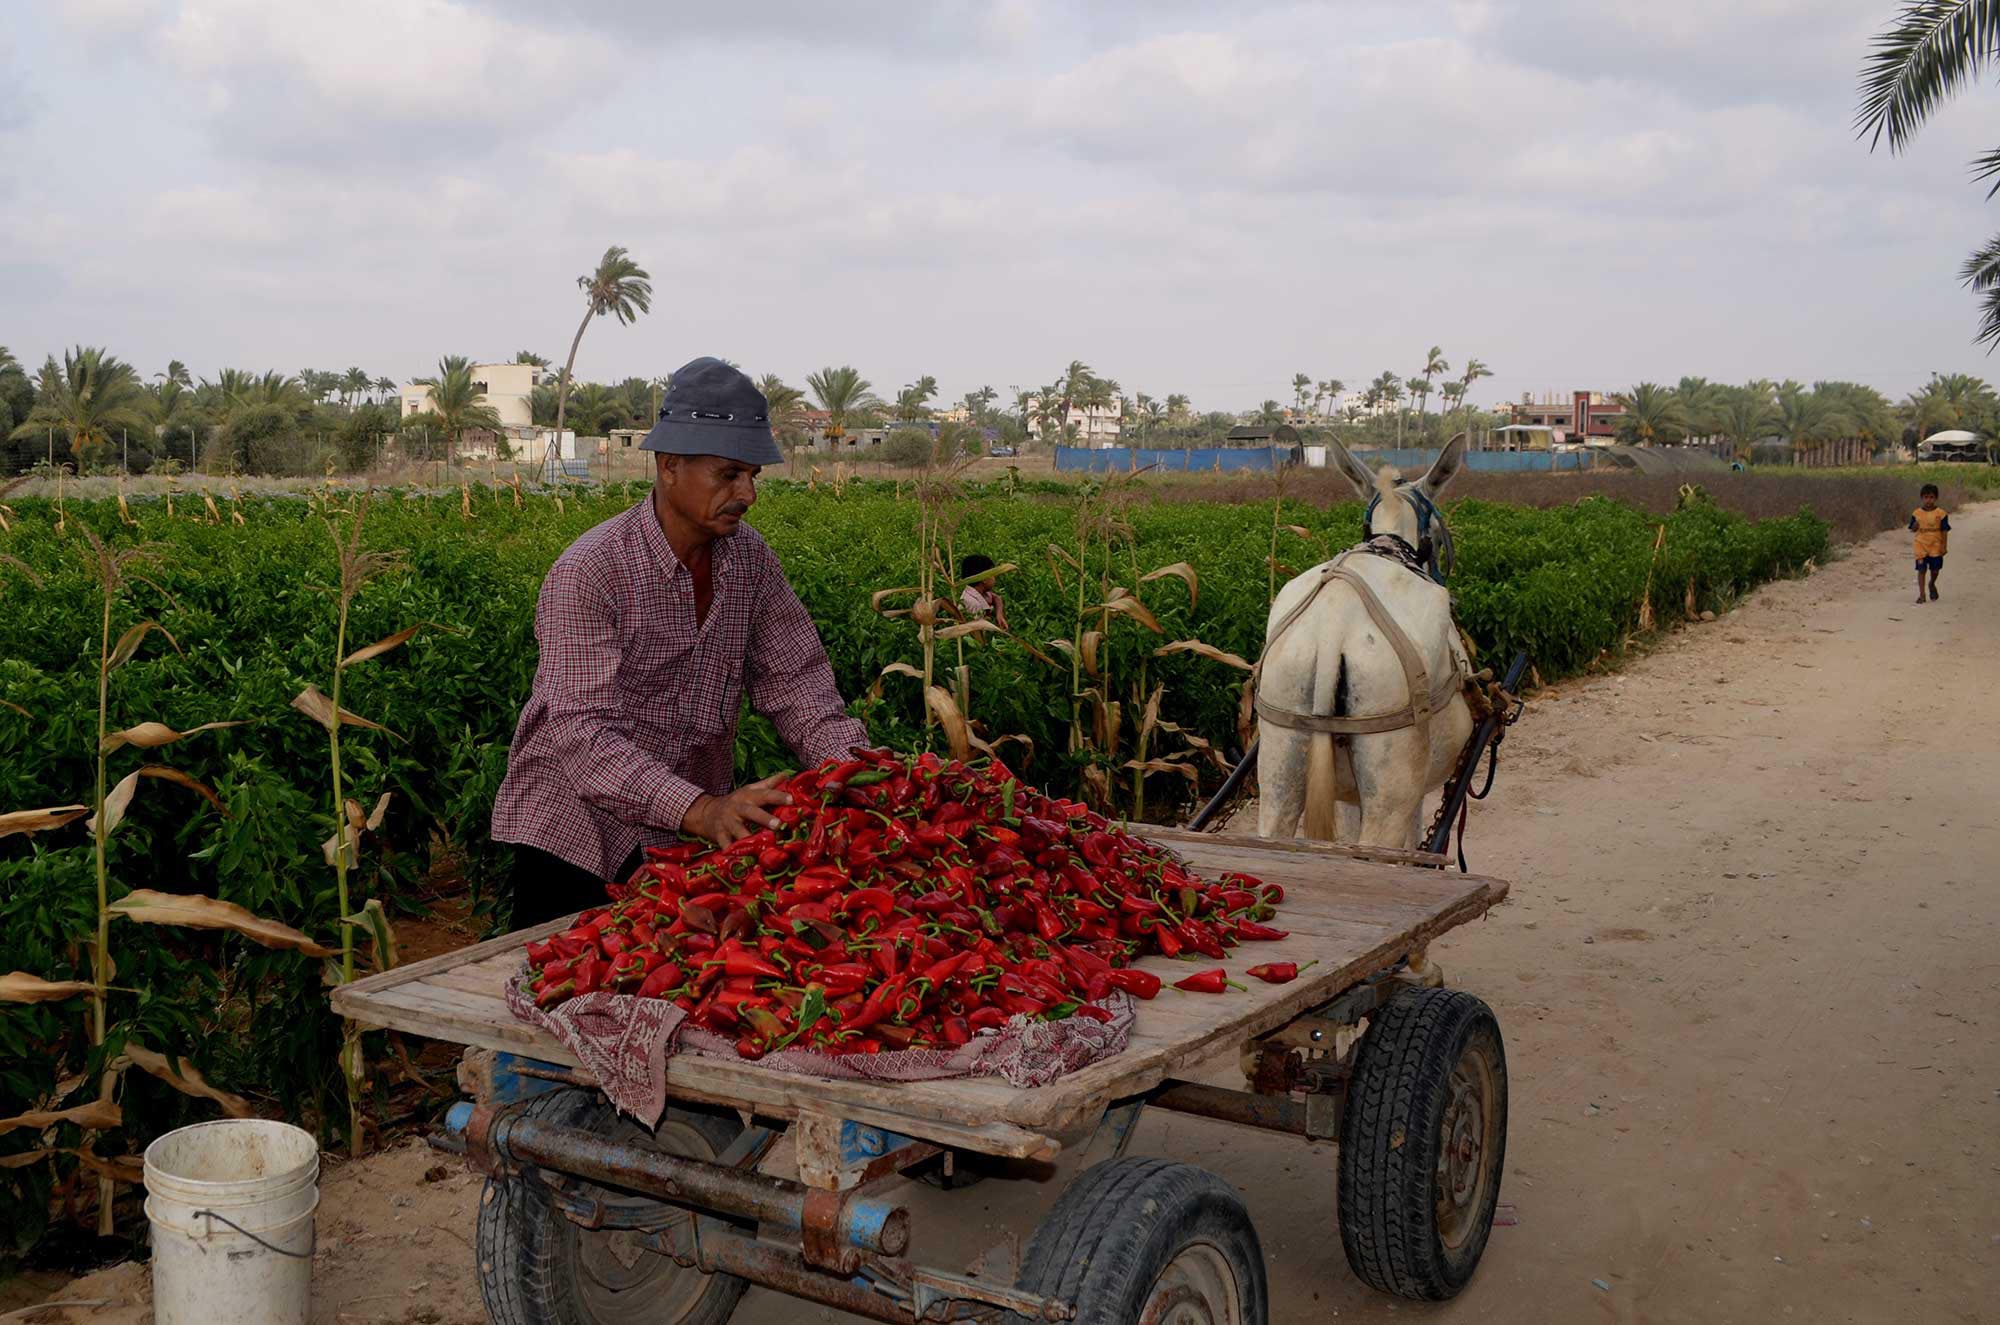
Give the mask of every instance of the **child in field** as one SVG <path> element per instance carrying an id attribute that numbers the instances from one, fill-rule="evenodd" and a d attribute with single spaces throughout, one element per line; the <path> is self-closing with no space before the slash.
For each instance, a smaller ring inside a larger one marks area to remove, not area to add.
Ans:
<path id="1" fill-rule="evenodd" d="M 996 576 L 982 573 L 993 571 L 994 561 L 983 555 L 975 554 L 961 558 L 959 579 L 965 584 L 961 594 L 960 604 L 968 621 L 990 616 L 995 624 L 1004 630 L 1007 626 L 1003 600 L 996 586 Z"/>
<path id="2" fill-rule="evenodd" d="M 1917 575 L 1917 604 L 1926 603 L 1926 573 L 1928 573 L 1928 600 L 1934 601 L 1938 599 L 1937 580 L 1947 548 L 1949 525 L 1948 513 L 1938 506 L 1939 490 L 1935 484 L 1924 484 L 1920 490 L 1920 505 L 1912 514 L 1908 527 L 1914 534 L 1915 567 Z"/>

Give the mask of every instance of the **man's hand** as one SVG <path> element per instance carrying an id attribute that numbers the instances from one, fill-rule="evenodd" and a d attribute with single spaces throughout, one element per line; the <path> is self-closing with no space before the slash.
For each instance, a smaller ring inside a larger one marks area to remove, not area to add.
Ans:
<path id="1" fill-rule="evenodd" d="M 775 787 L 787 775 L 779 774 L 758 782 L 741 787 L 723 798 L 703 793 L 683 815 L 682 828 L 719 846 L 726 846 L 762 828 L 777 827 L 777 822 L 769 812 L 770 807 L 791 804 L 791 796 Z"/>

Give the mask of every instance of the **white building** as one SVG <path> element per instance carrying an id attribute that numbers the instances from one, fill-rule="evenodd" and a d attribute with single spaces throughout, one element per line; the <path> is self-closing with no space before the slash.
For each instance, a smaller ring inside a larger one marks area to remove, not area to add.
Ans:
<path id="1" fill-rule="evenodd" d="M 533 364 L 497 363 L 471 365 L 474 390 L 498 414 L 504 431 L 517 457 L 532 449 L 533 458 L 539 459 L 553 430 L 534 426 L 531 396 L 536 387 L 553 382 L 559 374 Z M 431 387 L 413 382 L 400 389 L 400 416 L 406 419 L 431 409 Z M 482 431 L 467 433 L 456 455 L 461 459 L 485 459 L 493 454 L 490 436 Z M 574 432 L 567 432 L 559 453 L 567 460 L 575 454 Z"/>
<path id="2" fill-rule="evenodd" d="M 1120 404 L 1114 402 L 1108 405 L 1086 406 L 1072 402 L 1065 420 L 1065 434 L 1073 438 L 1077 445 L 1105 447 L 1115 444 L 1121 432 L 1122 412 Z M 1038 412 L 1039 398 L 1031 398 L 1028 403 L 1028 436 L 1039 441 L 1043 435 Z"/>

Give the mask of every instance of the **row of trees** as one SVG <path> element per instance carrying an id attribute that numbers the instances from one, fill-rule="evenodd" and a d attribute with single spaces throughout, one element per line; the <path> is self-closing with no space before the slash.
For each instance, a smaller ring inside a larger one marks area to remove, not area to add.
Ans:
<path id="1" fill-rule="evenodd" d="M 1829 441 L 1863 441 L 1873 450 L 1912 443 L 1942 429 L 1964 429 L 1990 438 L 2000 426 L 2000 396 L 1981 378 L 1959 373 L 1933 375 L 1928 383 L 1896 405 L 1872 386 L 1834 380 L 1812 382 L 1758 380 L 1734 386 L 1686 376 L 1673 385 L 1643 382 L 1613 398 L 1625 411 L 1615 424 L 1618 440 L 1637 445 L 1661 445 L 1711 439 L 1728 445 L 1737 456 L 1748 459 L 1757 443 L 1778 442 L 1796 451 Z"/>

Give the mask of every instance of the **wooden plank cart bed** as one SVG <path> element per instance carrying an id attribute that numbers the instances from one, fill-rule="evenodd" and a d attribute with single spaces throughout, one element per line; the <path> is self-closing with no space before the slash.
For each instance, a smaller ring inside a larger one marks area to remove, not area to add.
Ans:
<path id="1" fill-rule="evenodd" d="M 1195 1166 L 1124 1155 L 1139 1110 L 1148 1105 L 1339 1144 L 1339 1228 L 1350 1264 L 1373 1287 L 1419 1299 L 1451 1297 L 1471 1278 L 1490 1230 L 1505 1149 L 1505 1055 L 1492 1013 L 1473 995 L 1443 988 L 1425 954 L 1431 941 L 1503 900 L 1505 883 L 1433 868 L 1437 856 L 1386 865 L 1315 845 L 1142 828 L 1205 876 L 1236 870 L 1286 887 L 1277 924 L 1289 938 L 1232 949 L 1223 964 L 1248 992 L 1162 995 L 1140 1005 L 1127 1049 L 1035 1090 L 990 1079 L 892 1083 L 800 1078 L 741 1062 L 678 1054 L 666 1062 L 667 1116 L 652 1130 L 619 1116 L 555 1038 L 510 1016 L 501 991 L 522 963 L 522 942 L 564 927 L 561 921 L 396 969 L 335 990 L 334 1008 L 360 1022 L 469 1046 L 461 1077 L 474 1099 L 453 1107 L 441 1146 L 460 1151 L 489 1178 L 479 1218 L 479 1263 L 489 1316 L 497 1322 L 724 1322 L 749 1282 L 883 1321 L 1015 1320 L 1262 1322 L 1266 1309 L 1262 1256 L 1234 1188 Z M 1075 1147 L 1104 1158 L 1070 1182 L 1015 1273 L 969 1276 L 922 1264 L 893 1179 L 905 1170 L 950 1182 L 987 1156 L 1042 1162 Z M 1182 1081 L 1176 1074 L 1232 1048 L 1241 1052 L 1247 1090 Z M 1248 965 L 1287 960 L 1315 964 L 1282 986 L 1243 977 Z M 1139 963 L 1171 983 L 1191 968 L 1156 956 Z"/>

